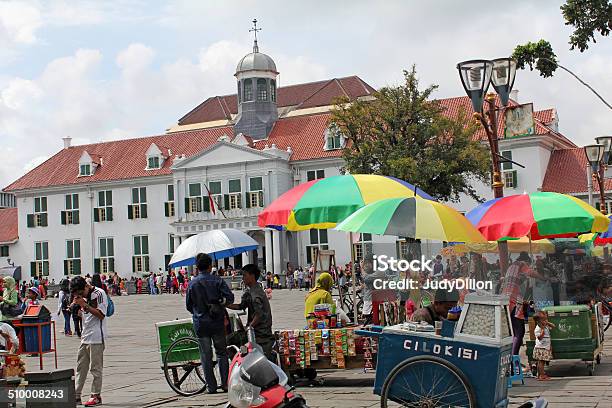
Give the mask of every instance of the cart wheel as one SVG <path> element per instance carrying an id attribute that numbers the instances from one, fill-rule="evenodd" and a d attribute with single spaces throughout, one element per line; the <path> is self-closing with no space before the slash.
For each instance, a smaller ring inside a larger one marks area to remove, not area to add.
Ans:
<path id="1" fill-rule="evenodd" d="M 169 385 L 177 394 L 185 396 L 191 396 L 202 392 L 206 389 L 206 385 L 202 371 L 199 349 L 199 344 L 196 338 L 187 337 L 179 339 L 172 343 L 164 355 L 164 373 L 166 380 Z"/>
<path id="2" fill-rule="evenodd" d="M 316 369 L 311 368 L 307 368 L 305 369 L 304 370 L 304 377 L 311 381 L 315 379 L 317 377 L 317 373 Z"/>
<path id="3" fill-rule="evenodd" d="M 430 408 L 439 407 L 454 407 L 475 408 L 475 400 L 472 389 L 466 377 L 455 365 L 440 358 L 432 356 L 416 356 L 408 359 L 398 365 L 390 372 L 383 385 L 381 396 L 381 408 L 404 406 L 402 407 L 410 407 Z"/>
<path id="4" fill-rule="evenodd" d="M 595 366 L 595 362 L 593 361 L 588 363 L 587 362 L 588 366 L 589 376 L 593 376 L 594 374 Z"/>

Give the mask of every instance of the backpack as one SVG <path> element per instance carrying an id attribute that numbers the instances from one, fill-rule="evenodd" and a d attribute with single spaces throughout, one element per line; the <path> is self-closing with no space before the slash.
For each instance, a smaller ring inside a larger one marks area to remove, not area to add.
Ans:
<path id="1" fill-rule="evenodd" d="M 64 310 L 69 310 L 70 302 L 70 296 L 65 293 L 63 293 L 63 296 L 61 302 L 61 309 Z"/>
<path id="2" fill-rule="evenodd" d="M 112 317 L 115 311 L 114 303 L 111 298 L 111 297 L 107 295 L 107 301 L 108 305 L 107 306 L 107 310 L 106 317 Z"/>

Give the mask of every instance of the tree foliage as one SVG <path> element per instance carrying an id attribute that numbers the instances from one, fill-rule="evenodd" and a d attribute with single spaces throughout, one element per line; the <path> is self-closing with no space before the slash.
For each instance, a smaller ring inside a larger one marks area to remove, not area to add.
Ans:
<path id="1" fill-rule="evenodd" d="M 578 48 L 582 52 L 588 49 L 590 42 L 596 43 L 596 33 L 607 37 L 612 29 L 612 3 L 608 0 L 567 0 L 564 4 L 560 7 L 566 24 L 574 27 L 574 31 L 569 38 L 570 49 Z M 550 43 L 544 39 L 537 42 L 530 42 L 524 45 L 518 45 L 513 52 L 513 56 L 517 61 L 519 68 L 524 69 L 527 64 L 531 70 L 537 69 L 542 77 L 551 77 L 558 67 L 557 58 Z"/>
<path id="2" fill-rule="evenodd" d="M 347 139 L 343 154 L 347 170 L 352 173 L 375 174 L 393 176 L 414 184 L 439 200 L 459 201 L 459 194 L 464 193 L 477 200 L 483 201 L 471 184 L 476 180 L 487 181 L 490 174 L 490 158 L 487 147 L 472 139 L 478 125 L 463 111 L 456 119 L 443 115 L 444 108 L 436 101 L 430 99 L 437 86 L 433 85 L 421 90 L 414 65 L 409 71 L 404 71 L 405 82 L 399 86 L 383 88 L 375 94 L 375 100 L 357 100 L 350 103 L 346 98 L 338 100 L 332 112 L 332 122 Z"/>
<path id="3" fill-rule="evenodd" d="M 589 48 L 589 42 L 597 43 L 595 35 L 597 32 L 603 36 L 608 36 L 612 28 L 612 3 L 607 0 L 568 0 L 561 7 L 562 13 L 567 25 L 574 26 L 574 31 L 570 37 L 569 43 L 572 50 L 577 48 L 582 52 Z"/>

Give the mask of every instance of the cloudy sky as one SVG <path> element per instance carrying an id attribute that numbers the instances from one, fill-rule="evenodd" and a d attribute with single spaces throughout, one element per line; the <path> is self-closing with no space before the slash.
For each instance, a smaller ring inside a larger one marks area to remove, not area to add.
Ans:
<path id="1" fill-rule="evenodd" d="M 499 1 L 475 2 L 449 0 L 373 1 L 348 0 L 303 2 L 238 0 L 140 1 L 54 1 L 0 0 L 0 187 L 6 185 L 62 148 L 62 136 L 71 135 L 75 144 L 161 133 L 191 108 L 210 95 L 230 93 L 235 89 L 233 74 L 237 60 L 253 47 L 248 30 L 254 17 L 261 21 L 260 50 L 275 58 L 283 85 L 357 74 L 376 88 L 401 81 L 402 70 L 416 64 L 423 85 L 438 83 L 437 98 L 464 94 L 454 67 L 458 61 L 475 58 L 494 58 L 509 55 L 516 44 L 546 37 L 552 44 L 562 63 L 576 72 L 610 100 L 612 95 L 612 37 L 600 39 L 585 52 L 569 51 L 567 40 L 571 30 L 564 25 L 557 1 Z M 536 109 L 557 107 L 561 131 L 579 145 L 590 143 L 596 135 L 612 134 L 612 112 L 569 75 L 560 71 L 551 79 L 542 79 L 534 72 L 520 71 L 515 84 L 521 102 L 533 101 Z"/>

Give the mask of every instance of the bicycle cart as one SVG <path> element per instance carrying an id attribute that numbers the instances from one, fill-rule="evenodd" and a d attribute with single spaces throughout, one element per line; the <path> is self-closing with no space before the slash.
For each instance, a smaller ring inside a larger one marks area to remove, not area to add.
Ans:
<path id="1" fill-rule="evenodd" d="M 503 407 L 508 406 L 507 389 L 507 378 L 510 373 L 512 333 L 508 311 L 508 298 L 504 296 L 471 294 L 466 296 L 464 307 L 458 321 L 443 321 L 440 335 L 433 331 L 431 325 L 427 327 L 411 323 L 407 323 L 381 328 L 380 332 L 368 330 L 358 331 L 358 333 L 378 338 L 378 353 L 374 393 L 381 395 L 381 408 L 398 406 L 431 408 L 438 407 L 459 407 L 480 408 Z"/>
<path id="2" fill-rule="evenodd" d="M 192 318 L 156 323 L 156 330 L 161 367 L 169 387 L 179 395 L 190 396 L 203 392 L 206 388 L 206 384 L 200 358 L 199 344 L 193 328 Z M 244 329 L 239 316 L 245 312 L 237 312 L 228 310 L 232 332 L 237 332 Z M 228 347 L 230 339 L 231 334 L 228 338 Z"/>
<path id="3" fill-rule="evenodd" d="M 582 360 L 586 364 L 589 375 L 594 375 L 595 365 L 600 363 L 603 349 L 604 331 L 603 319 L 601 315 L 601 306 L 599 303 L 591 308 L 585 305 L 554 306 L 542 308 L 548 315 L 549 321 L 557 327 L 550 330 L 553 360 Z M 529 332 L 530 338 L 527 342 L 527 353 L 532 373 L 537 374 L 536 363 L 532 358 L 535 341 L 534 331 L 536 322 L 530 317 L 529 322 Z"/>

